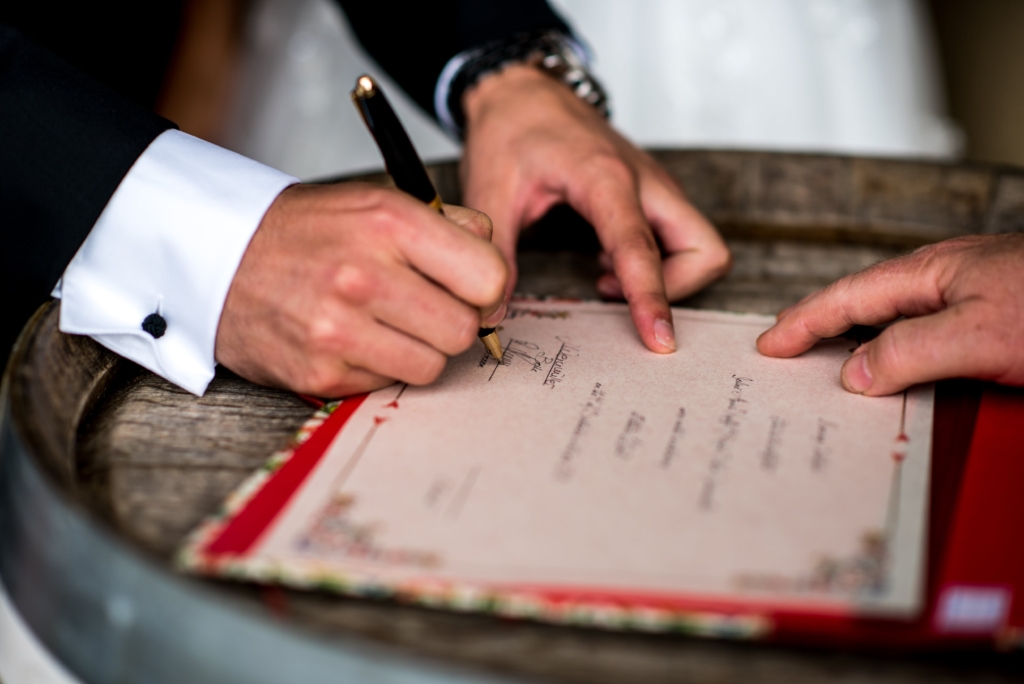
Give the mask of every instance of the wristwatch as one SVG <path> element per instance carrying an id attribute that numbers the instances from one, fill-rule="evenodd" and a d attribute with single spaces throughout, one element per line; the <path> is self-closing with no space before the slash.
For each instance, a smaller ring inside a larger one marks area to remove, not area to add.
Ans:
<path id="1" fill-rule="evenodd" d="M 533 66 L 567 86 L 581 99 L 595 107 L 606 119 L 610 114 L 608 98 L 602 86 L 587 70 L 587 54 L 579 43 L 561 31 L 546 29 L 541 31 L 521 33 L 509 38 L 494 41 L 458 54 L 449 61 L 439 77 L 435 93 L 435 109 L 442 124 L 452 134 L 460 139 L 464 137 L 465 115 L 461 104 L 463 95 L 485 77 L 514 64 L 525 64 Z"/>

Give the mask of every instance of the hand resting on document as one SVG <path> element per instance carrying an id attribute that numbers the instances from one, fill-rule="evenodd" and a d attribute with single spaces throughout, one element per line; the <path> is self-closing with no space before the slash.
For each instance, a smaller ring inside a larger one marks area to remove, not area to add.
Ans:
<path id="1" fill-rule="evenodd" d="M 778 323 L 759 338 L 758 349 L 767 356 L 792 357 L 804 352 L 822 338 L 838 335 L 855 324 L 876 325 L 906 317 L 885 329 L 877 338 L 859 347 L 841 369 L 841 380 L 848 391 L 874 396 L 896 393 L 913 384 L 954 377 L 980 378 L 1010 385 L 1024 385 L 1024 235 L 964 236 L 924 247 L 908 255 L 879 263 L 857 274 L 847 276 L 780 313 Z"/>
<path id="2" fill-rule="evenodd" d="M 461 166 L 465 205 L 484 211 L 494 221 L 494 240 L 513 270 L 505 291 L 506 301 L 515 286 L 515 251 L 519 230 L 540 218 L 555 204 L 568 203 L 593 225 L 606 253 L 603 260 L 608 271 L 597 283 L 603 296 L 627 299 L 634 324 L 647 348 L 665 354 L 677 348 L 668 303 L 693 293 L 725 273 L 731 264 L 728 249 L 711 224 L 688 202 L 680 188 L 654 160 L 618 134 L 594 108 L 577 97 L 565 86 L 531 66 L 512 66 L 483 79 L 462 97 L 467 121 L 465 146 Z M 666 254 L 663 260 L 657 238 Z"/>
<path id="3" fill-rule="evenodd" d="M 402 192 L 360 184 L 296 185 L 283 191 L 266 214 L 245 253 L 226 298 L 216 338 L 216 360 L 249 380 L 328 398 L 377 389 L 397 380 L 422 385 L 439 377 L 448 356 L 463 352 L 476 340 L 478 327 L 492 325 L 503 318 L 507 268 L 499 251 L 489 243 L 491 226 L 487 216 L 463 207 L 445 206 L 445 217 Z"/>

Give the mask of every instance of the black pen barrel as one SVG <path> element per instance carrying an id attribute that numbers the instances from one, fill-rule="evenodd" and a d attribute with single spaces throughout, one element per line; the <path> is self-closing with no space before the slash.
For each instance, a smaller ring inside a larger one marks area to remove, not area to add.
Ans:
<path id="1" fill-rule="evenodd" d="M 399 189 L 428 204 L 434 203 L 438 195 L 406 131 L 382 91 L 375 87 L 366 94 L 353 93 L 353 98 L 382 154 L 387 171 Z"/>

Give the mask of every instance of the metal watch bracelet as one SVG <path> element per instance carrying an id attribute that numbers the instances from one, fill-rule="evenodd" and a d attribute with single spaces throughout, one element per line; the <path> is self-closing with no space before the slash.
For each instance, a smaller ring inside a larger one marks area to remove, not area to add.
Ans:
<path id="1" fill-rule="evenodd" d="M 606 118 L 610 115 L 608 98 L 602 86 L 587 70 L 580 46 L 562 32 L 554 29 L 519 34 L 509 38 L 491 42 L 457 56 L 459 60 L 457 71 L 450 79 L 447 95 L 439 104 L 445 105 L 446 112 L 439 111 L 440 117 L 460 138 L 464 138 L 465 114 L 461 105 L 463 95 L 485 77 L 514 64 L 525 64 L 533 66 L 570 88 L 578 97 L 594 107 Z"/>

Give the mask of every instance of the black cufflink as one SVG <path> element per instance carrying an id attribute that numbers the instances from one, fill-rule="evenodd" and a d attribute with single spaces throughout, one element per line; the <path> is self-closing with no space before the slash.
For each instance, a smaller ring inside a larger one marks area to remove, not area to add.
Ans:
<path id="1" fill-rule="evenodd" d="M 154 313 L 147 316 L 142 323 L 142 329 L 153 337 L 158 339 L 165 334 L 167 327 L 167 322 L 161 315 Z"/>

